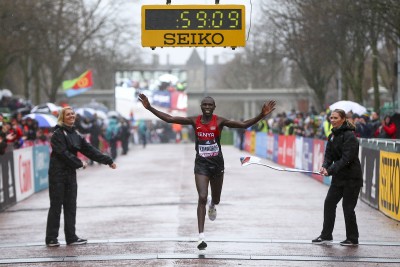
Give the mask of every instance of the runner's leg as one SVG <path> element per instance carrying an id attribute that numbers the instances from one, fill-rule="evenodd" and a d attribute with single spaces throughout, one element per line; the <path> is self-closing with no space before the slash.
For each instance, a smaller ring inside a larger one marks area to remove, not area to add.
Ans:
<path id="1" fill-rule="evenodd" d="M 209 177 L 205 175 L 195 173 L 195 177 L 196 187 L 197 188 L 198 196 L 197 216 L 198 222 L 198 227 L 199 233 L 203 233 L 204 231 L 205 216 L 206 212 L 206 207 L 208 191 Z"/>
<path id="2" fill-rule="evenodd" d="M 212 179 L 210 179 L 211 194 L 212 198 L 212 203 L 216 205 L 219 204 L 222 190 L 224 175 L 224 173 L 222 173 L 212 177 Z"/>

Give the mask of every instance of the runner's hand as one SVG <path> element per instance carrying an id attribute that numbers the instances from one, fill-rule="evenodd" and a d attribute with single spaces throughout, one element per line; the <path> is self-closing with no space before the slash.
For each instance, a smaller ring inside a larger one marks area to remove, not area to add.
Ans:
<path id="1" fill-rule="evenodd" d="M 145 108 L 148 109 L 150 108 L 150 104 L 146 95 L 143 94 L 139 94 L 139 99 L 142 103 Z"/>
<path id="2" fill-rule="evenodd" d="M 271 113 L 274 109 L 275 110 L 276 101 L 275 100 L 271 100 L 269 101 L 264 103 L 262 110 L 262 113 L 264 117 Z"/>

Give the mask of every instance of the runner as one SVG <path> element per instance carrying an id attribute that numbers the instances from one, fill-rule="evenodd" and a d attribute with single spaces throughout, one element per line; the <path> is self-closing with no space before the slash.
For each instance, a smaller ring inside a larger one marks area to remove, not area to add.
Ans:
<path id="1" fill-rule="evenodd" d="M 198 194 L 198 199 L 197 214 L 199 237 L 197 249 L 204 250 L 207 246 L 205 241 L 204 228 L 206 209 L 206 204 L 208 207 L 208 216 L 211 221 L 215 221 L 217 214 L 216 207 L 219 203 L 222 189 L 224 174 L 224 162 L 220 142 L 220 135 L 224 126 L 231 128 L 247 128 L 264 118 L 275 109 L 276 101 L 271 101 L 265 102 L 259 115 L 245 121 L 235 121 L 226 119 L 213 114 L 216 107 L 214 99 L 208 96 L 201 101 L 201 105 L 202 115 L 190 117 L 176 117 L 160 111 L 151 106 L 147 98 L 144 94 L 140 94 L 139 99 L 145 108 L 162 120 L 168 123 L 175 123 L 183 125 L 190 125 L 194 128 L 196 138 L 195 143 L 196 155 L 194 171 L 195 175 L 195 181 Z M 208 195 L 208 189 L 209 183 L 211 188 L 211 195 Z"/>

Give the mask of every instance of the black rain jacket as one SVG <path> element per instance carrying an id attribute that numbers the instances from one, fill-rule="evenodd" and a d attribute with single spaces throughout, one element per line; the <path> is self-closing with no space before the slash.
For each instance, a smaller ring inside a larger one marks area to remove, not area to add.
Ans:
<path id="1" fill-rule="evenodd" d="M 359 149 L 359 143 L 357 138 L 354 134 L 355 128 L 345 122 L 337 129 L 333 128 L 331 134 L 329 135 L 325 153 L 323 167 L 327 169 L 328 174 L 332 176 L 332 185 L 341 186 L 358 186 L 362 187 L 363 183 L 362 178 L 362 170 L 360 161 L 358 157 Z"/>
<path id="2" fill-rule="evenodd" d="M 111 157 L 102 153 L 85 140 L 76 130 L 75 127 L 70 127 L 57 125 L 51 139 L 51 143 L 52 151 L 50 157 L 49 172 L 49 182 L 53 183 L 69 181 L 70 182 L 76 182 L 76 169 L 83 167 L 83 163 L 77 156 L 78 151 L 90 159 L 106 165 L 110 165 L 114 162 Z"/>

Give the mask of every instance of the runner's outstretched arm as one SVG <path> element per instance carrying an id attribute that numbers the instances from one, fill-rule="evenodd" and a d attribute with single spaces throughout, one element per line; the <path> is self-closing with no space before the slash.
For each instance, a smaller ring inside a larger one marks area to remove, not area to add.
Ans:
<path id="1" fill-rule="evenodd" d="M 265 102 L 260 113 L 260 114 L 253 118 L 243 121 L 235 121 L 226 119 L 222 122 L 222 126 L 226 126 L 230 128 L 247 128 L 253 125 L 268 115 L 274 110 L 275 110 L 276 101 L 274 100 L 270 100 L 266 102 Z"/>
<path id="2" fill-rule="evenodd" d="M 192 125 L 193 123 L 192 119 L 188 117 L 186 117 L 172 116 L 159 110 L 158 110 L 152 106 L 151 105 L 146 95 L 142 94 L 139 94 L 139 99 L 142 103 L 145 108 L 151 112 L 156 116 L 162 120 L 168 123 L 175 123 L 185 125 Z"/>

